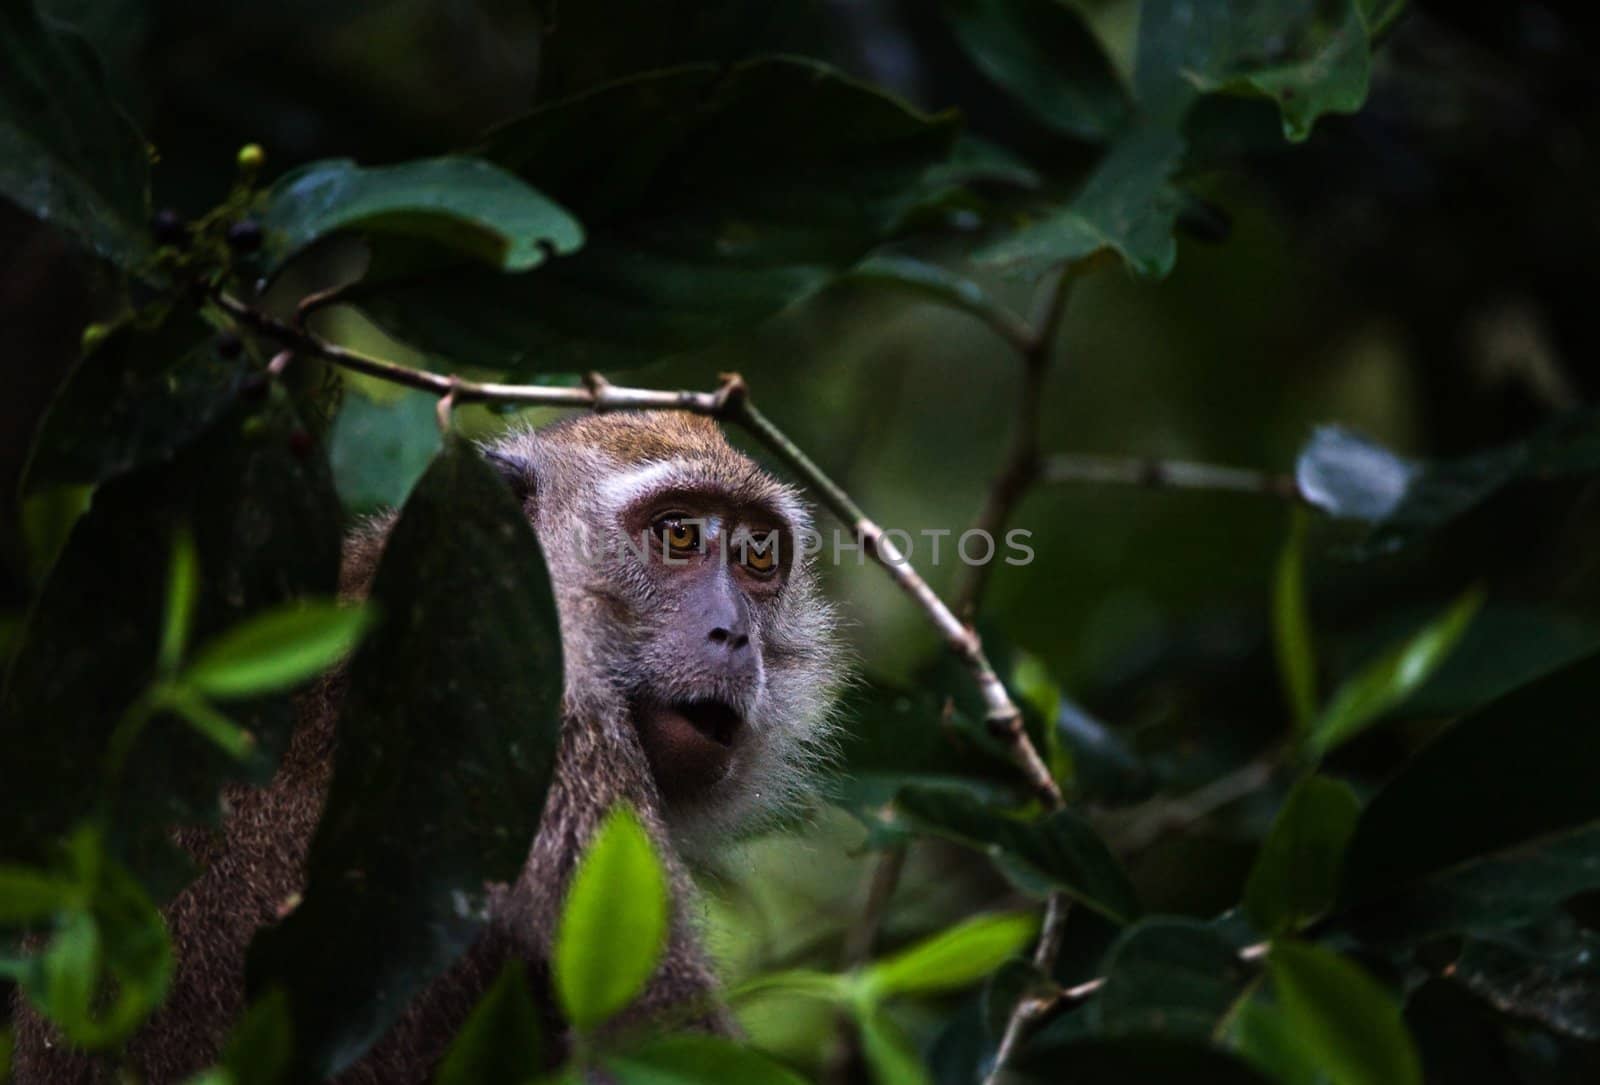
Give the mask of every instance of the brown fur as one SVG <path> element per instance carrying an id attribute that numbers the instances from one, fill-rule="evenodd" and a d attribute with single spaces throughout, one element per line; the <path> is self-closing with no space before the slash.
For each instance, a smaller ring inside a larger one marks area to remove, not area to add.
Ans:
<path id="1" fill-rule="evenodd" d="M 608 582 L 634 574 L 620 567 L 594 568 L 578 561 L 557 530 L 575 519 L 603 519 L 595 484 L 625 469 L 654 463 L 683 465 L 694 481 L 738 503 L 782 506 L 791 520 L 803 516 L 794 495 L 728 446 L 713 422 L 684 414 L 580 417 L 540 431 L 510 436 L 489 450 L 522 491 L 545 552 L 560 608 L 567 673 L 563 731 L 555 776 L 537 835 L 520 879 L 495 893 L 488 930 L 467 957 L 429 987 L 369 1053 L 336 1080 L 348 1083 L 424 1082 L 461 1022 L 508 957 L 522 957 L 542 983 L 550 938 L 575 863 L 602 817 L 621 799 L 638 809 L 666 861 L 676 901 L 668 950 L 633 1017 L 685 1006 L 701 1024 L 718 1025 L 713 976 L 698 946 L 692 912 L 692 884 L 673 842 L 693 844 L 747 820 L 757 803 L 770 806 L 798 788 L 791 763 L 807 760 L 837 681 L 831 618 L 815 593 L 809 569 L 797 568 L 781 598 L 764 611 L 763 646 L 770 666 L 763 711 L 771 715 L 739 781 L 689 812 L 665 809 L 639 741 L 617 674 L 652 664 L 647 656 L 619 654 L 631 641 L 648 638 L 648 586 Z M 275 777 L 266 788 L 227 788 L 224 833 L 181 831 L 179 838 L 204 870 L 164 911 L 180 961 L 168 1002 L 127 1047 L 127 1063 L 154 1085 L 181 1080 L 211 1064 L 242 1009 L 244 956 L 253 935 L 291 910 L 303 886 L 307 851 L 329 787 L 342 678 L 335 674 L 304 699 L 299 727 Z M 107 1064 L 61 1049 L 40 1017 L 22 1007 L 17 1016 L 16 1081 L 25 1085 L 111 1080 Z M 376 519 L 348 539 L 341 591 L 350 598 L 366 594 L 393 519 Z M 618 605 L 633 590 L 634 608 Z"/>

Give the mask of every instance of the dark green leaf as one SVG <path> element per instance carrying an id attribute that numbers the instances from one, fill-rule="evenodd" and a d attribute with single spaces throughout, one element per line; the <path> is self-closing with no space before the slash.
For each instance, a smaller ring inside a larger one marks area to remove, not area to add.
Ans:
<path id="1" fill-rule="evenodd" d="M 1192 1040 L 1180 1040 L 1167 1037 L 1128 1036 L 1113 1038 L 1074 1039 L 1066 1043 L 1040 1043 L 1024 1047 L 1015 1063 L 1016 1074 L 1006 1078 L 1007 1084 L 1070 1082 L 1074 1085 L 1268 1085 L 1270 1081 L 1237 1057 Z"/>
<path id="2" fill-rule="evenodd" d="M 982 725 L 939 695 L 938 690 L 923 682 L 909 687 L 868 679 L 846 691 L 840 715 L 849 722 L 841 733 L 839 755 L 832 775 L 825 781 L 829 799 L 870 824 L 879 843 L 887 842 L 898 831 L 879 815 L 900 789 L 910 784 L 969 788 L 984 796 L 1010 796 L 1017 789 L 1015 768 L 993 746 Z"/>
<path id="3" fill-rule="evenodd" d="M 210 429 L 231 404 L 249 370 L 243 359 L 224 359 L 218 354 L 213 330 L 191 310 L 181 308 L 150 329 L 129 322 L 121 325 L 79 362 L 53 400 L 35 438 L 23 487 L 25 493 L 36 493 L 53 486 L 94 484 L 166 459 Z"/>
<path id="4" fill-rule="evenodd" d="M 1203 922 L 1187 919 L 1147 918 L 1125 929 L 1104 962 L 1106 983 L 1088 1007 L 1091 1027 L 1104 1034 L 1149 1036 L 1166 1035 L 1205 1039 L 1210 1037 L 1244 989 L 1249 976 L 1233 946 Z"/>
<path id="5" fill-rule="evenodd" d="M 604 1067 L 622 1085 L 803 1085 L 803 1079 L 774 1061 L 720 1037 L 691 1034 L 678 1034 L 654 1038 L 637 1047 L 603 1058 Z"/>
<path id="6" fill-rule="evenodd" d="M 436 397 L 423 392 L 382 386 L 389 393 L 380 399 L 376 392 L 349 381 L 330 439 L 330 461 L 338 491 L 349 512 L 366 515 L 385 507 L 399 507 L 440 446 L 440 438 L 436 415 Z"/>
<path id="7" fill-rule="evenodd" d="M 557 996 L 568 1020 L 578 1030 L 592 1030 L 620 1012 L 640 993 L 655 969 L 665 945 L 669 907 L 665 872 L 647 833 L 630 807 L 619 806 L 608 815 L 586 850 L 567 893 L 552 952 L 552 975 Z"/>
<path id="8" fill-rule="evenodd" d="M 1095 35 L 1080 12 L 1060 0 L 943 0 L 943 7 L 962 46 L 981 70 L 1012 95 L 1017 103 L 1044 124 L 1067 135 L 1094 140 L 1108 139 L 1120 126 L 1130 107 L 1129 97 Z"/>
<path id="9" fill-rule="evenodd" d="M 293 437 L 299 424 L 286 407 L 269 405 L 258 414 L 235 409 L 167 464 L 153 465 L 106 483 L 96 491 L 93 506 L 76 526 L 32 612 L 4 689 L 0 733 L 6 752 L 0 796 L 0 856 L 38 858 L 42 843 L 64 832 L 110 796 L 101 796 L 101 760 L 114 727 L 155 678 L 166 609 L 166 589 L 174 525 L 190 524 L 200 562 L 195 634 L 203 639 L 265 608 L 308 594 L 331 595 L 336 589 L 339 548 L 338 508 L 322 457 L 302 455 Z M 226 781 L 266 782 L 293 726 L 293 711 L 286 698 L 265 698 L 231 706 L 231 718 L 256 738 L 255 752 L 243 766 L 177 720 L 159 717 L 147 724 L 123 770 L 123 779 L 139 781 L 116 797 L 111 848 L 161 896 L 175 888 L 170 826 L 214 824 L 219 817 L 218 788 Z"/>
<path id="10" fill-rule="evenodd" d="M 1485 887 L 1495 880 L 1484 864 L 1525 860 L 1545 869 L 1543 876 L 1525 884 L 1509 883 L 1498 891 L 1514 894 L 1549 886 L 1549 876 L 1560 873 L 1566 885 L 1585 868 L 1571 863 L 1585 848 L 1580 834 L 1566 841 L 1579 851 L 1561 853 L 1562 836 L 1591 828 L 1600 818 L 1600 789 L 1594 786 L 1593 766 L 1600 762 L 1600 731 L 1590 725 L 1594 705 L 1600 702 L 1600 657 L 1590 656 L 1501 698 L 1453 726 L 1403 768 L 1367 805 L 1347 852 L 1341 891 L 1342 904 L 1379 901 L 1405 890 L 1420 891 L 1426 879 L 1441 887 L 1446 875 Z"/>
<path id="11" fill-rule="evenodd" d="M 949 839 L 986 852 L 1012 881 L 1027 891 L 1041 894 L 1057 888 L 1116 922 L 1126 922 L 1139 914 L 1138 900 L 1123 868 L 1087 822 L 1071 810 L 1060 810 L 1034 821 L 1023 821 L 987 807 L 963 791 L 907 786 L 895 797 L 895 818 L 917 831 Z"/>
<path id="12" fill-rule="evenodd" d="M 1267 959 L 1276 995 L 1296 1043 L 1319 1063 L 1334 1085 L 1420 1085 L 1421 1074 L 1417 1053 L 1403 1022 L 1397 1001 L 1358 967 L 1329 950 L 1305 943 L 1275 943 Z"/>
<path id="13" fill-rule="evenodd" d="M 248 966 L 252 990 L 279 983 L 289 993 L 304 1070 L 327 1075 L 354 1060 L 403 1010 L 413 994 L 452 964 L 481 932 L 489 883 L 512 881 L 527 856 L 551 772 L 560 720 L 561 662 L 555 611 L 540 551 L 520 507 L 497 474 L 458 438 L 447 443 L 406 504 L 388 539 L 370 596 L 383 620 L 352 658 L 341 716 L 334 780 L 310 853 L 304 902 L 284 923 L 256 938 Z"/>
<path id="14" fill-rule="evenodd" d="M 975 916 L 872 965 L 863 971 L 859 981 L 875 998 L 946 991 L 963 988 L 984 977 L 1028 944 L 1038 929 L 1038 919 L 1030 913 Z"/>
<path id="15" fill-rule="evenodd" d="M 1285 8 L 1297 6 L 1305 13 L 1302 31 L 1291 54 L 1249 63 L 1218 86 L 1222 92 L 1262 96 L 1276 102 L 1282 116 L 1285 138 L 1301 142 L 1310 136 L 1314 123 L 1321 115 L 1357 113 L 1366 99 L 1371 68 L 1371 49 L 1366 25 L 1357 9 L 1361 0 L 1346 0 L 1335 17 L 1327 17 L 1313 5 L 1280 5 Z"/>
<path id="16" fill-rule="evenodd" d="M 281 177 L 269 194 L 263 221 L 267 273 L 272 275 L 295 254 L 325 236 L 342 231 L 354 231 L 370 237 L 424 241 L 447 253 L 466 256 L 505 272 L 523 272 L 542 265 L 549 257 L 570 254 L 583 246 L 583 229 L 567 211 L 509 172 L 480 159 L 461 155 L 412 161 L 392 166 L 364 168 L 345 158 L 310 163 Z"/>
<path id="17" fill-rule="evenodd" d="M 899 254 L 876 254 L 859 264 L 843 277 L 846 282 L 889 286 L 943 305 L 970 313 L 992 327 L 1007 329 L 1004 333 L 1012 343 L 1025 341 L 1031 333 L 1023 320 L 1000 303 L 975 282 L 947 268 L 910 256 Z"/>
<path id="18" fill-rule="evenodd" d="M 1600 821 L 1592 821 L 1575 830 L 1516 843 L 1376 893 L 1371 901 L 1356 905 L 1341 920 L 1366 940 L 1382 943 L 1414 943 L 1445 935 L 1477 932 L 1491 935 L 1538 921 L 1564 900 L 1600 888 Z"/>
<path id="19" fill-rule="evenodd" d="M 1264 934 L 1275 935 L 1295 929 L 1329 910 L 1336 898 L 1343 855 L 1360 813 L 1360 801 L 1349 785 L 1324 777 L 1310 776 L 1297 783 L 1285 801 L 1253 867 L 1245 890 L 1244 905 L 1252 924 Z"/>
<path id="20" fill-rule="evenodd" d="M 1306 139 L 1315 120 L 1326 113 L 1354 113 L 1365 100 L 1369 81 L 1371 44 L 1358 0 L 1217 0 L 1213 3 L 1196 3 L 1191 0 L 1149 0 L 1141 6 L 1135 90 L 1142 111 L 1171 122 L 1179 119 L 1200 94 L 1216 92 L 1257 95 L 1274 100 L 1282 114 L 1284 135 L 1291 140 Z"/>
<path id="21" fill-rule="evenodd" d="M 220 700 L 232 699 L 289 689 L 322 673 L 350 652 L 371 624 L 371 607 L 342 605 L 332 600 L 299 600 L 256 615 L 200 647 L 180 679 L 203 696 Z"/>
<path id="22" fill-rule="evenodd" d="M 105 258 L 126 268 L 137 266 L 151 250 L 148 235 L 147 152 L 143 141 L 109 92 L 99 64 L 86 44 L 72 33 L 45 26 L 31 0 L 0 0 L 0 194 L 36 217 L 64 231 Z"/>
<path id="23" fill-rule="evenodd" d="M 524 964 L 516 959 L 509 961 L 458 1032 L 434 1080 L 436 1085 L 476 1085 L 493 1082 L 520 1083 L 533 1081 L 544 1069 L 539 1012 L 529 991 Z"/>
<path id="24" fill-rule="evenodd" d="M 1467 591 L 1450 608 L 1407 640 L 1384 653 L 1344 682 L 1313 724 L 1307 746 L 1318 757 L 1343 743 L 1373 724 L 1422 686 L 1443 663 L 1467 630 L 1483 602 L 1484 594 L 1480 588 Z"/>
<path id="25" fill-rule="evenodd" d="M 851 265 L 888 232 L 913 203 L 923 174 L 949 152 L 954 126 L 915 113 L 901 103 L 814 62 L 766 58 L 725 67 L 698 65 L 642 75 L 545 108 L 495 131 L 484 154 L 574 210 L 589 233 L 584 251 L 523 277 L 465 268 L 413 285 L 379 285 L 358 295 L 377 319 L 426 348 L 465 363 L 499 369 L 569 372 L 639 365 L 749 329 Z"/>
<path id="26" fill-rule="evenodd" d="M 1501 932 L 1491 937 L 1468 939 L 1448 972 L 1450 978 L 1500 1010 L 1521 1019 L 1534 1021 L 1553 1031 L 1591 1044 L 1600 1039 L 1600 936 L 1558 915 L 1525 930 Z"/>
<path id="27" fill-rule="evenodd" d="M 1083 260 L 1107 250 L 1117 253 L 1136 274 L 1162 277 L 1171 270 L 1177 252 L 1172 232 L 1181 203 L 1168 181 L 1181 159 L 1184 141 L 1175 129 L 1142 123 L 1122 133 L 1074 197 L 1063 206 L 1018 229 L 1012 236 L 979 250 L 977 260 L 1017 274 L 1036 276 L 1058 266 Z"/>

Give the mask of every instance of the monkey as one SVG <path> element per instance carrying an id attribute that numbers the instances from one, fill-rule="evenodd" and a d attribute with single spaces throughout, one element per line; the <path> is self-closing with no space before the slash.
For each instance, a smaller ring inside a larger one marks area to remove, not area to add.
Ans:
<path id="1" fill-rule="evenodd" d="M 507 961 L 524 961 L 536 989 L 547 985 L 550 945 L 568 884 L 584 848 L 607 813 L 620 801 L 632 804 L 664 861 L 673 903 L 666 951 L 629 1019 L 653 1020 L 691 1006 L 701 1028 L 728 1029 L 696 928 L 690 866 L 802 802 L 814 769 L 828 758 L 834 706 L 847 672 L 835 612 L 821 593 L 814 565 L 795 541 L 811 530 L 801 495 L 729 444 L 714 420 L 685 413 L 612 412 L 576 416 L 539 429 L 516 429 L 481 449 L 519 499 L 544 556 L 556 601 L 564 663 L 561 729 L 553 778 L 536 834 L 517 880 L 491 889 L 487 929 L 461 961 L 427 987 L 372 1049 L 334 1079 L 344 1085 L 427 1081 L 461 1023 Z M 168 999 L 126 1046 L 125 1063 L 153 1085 L 181 1080 L 211 1064 L 245 1006 L 244 959 L 251 937 L 292 911 L 304 886 L 307 853 L 331 780 L 343 675 L 337 669 L 305 696 L 288 749 L 269 785 L 225 788 L 223 832 L 183 829 L 176 834 L 202 871 L 163 911 L 178 962 Z M 19 997 L 14 1070 L 19 1085 L 104 1081 L 104 1064 L 65 1048 Z M 340 594 L 355 601 L 368 592 L 396 513 L 363 522 L 346 537 Z M 561 1024 L 546 990 L 540 1007 L 559 1037 Z"/>

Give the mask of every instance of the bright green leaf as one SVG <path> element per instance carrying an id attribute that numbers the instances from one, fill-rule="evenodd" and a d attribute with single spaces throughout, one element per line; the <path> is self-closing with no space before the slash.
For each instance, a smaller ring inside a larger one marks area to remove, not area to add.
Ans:
<path id="1" fill-rule="evenodd" d="M 1401 644 L 1388 651 L 1344 682 L 1314 724 L 1309 737 L 1309 749 L 1319 756 L 1335 748 L 1373 724 L 1426 682 L 1460 641 L 1486 597 L 1481 589 L 1472 589 L 1461 596 L 1449 609 Z"/>
<path id="2" fill-rule="evenodd" d="M 454 1038 L 434 1080 L 435 1085 L 477 1085 L 490 1082 L 523 1083 L 532 1081 L 544 1070 L 539 1013 L 528 988 L 525 966 L 520 959 L 512 959 L 502 969 L 499 976 L 477 1004 Z"/>
<path id="3" fill-rule="evenodd" d="M 669 916 L 666 876 L 649 836 L 630 807 L 619 806 L 606 818 L 589 845 L 572 880 L 557 929 L 552 958 L 553 981 L 561 1005 L 569 1021 L 580 1030 L 592 1030 L 621 1011 L 642 991 L 664 950 Z"/>
<path id="4" fill-rule="evenodd" d="M 1253 925 L 1264 934 L 1277 935 L 1292 930 L 1326 912 L 1336 900 L 1344 853 L 1360 813 L 1360 801 L 1349 785 L 1324 777 L 1310 776 L 1297 783 L 1283 804 L 1250 874 L 1243 903 Z"/>
<path id="5" fill-rule="evenodd" d="M 177 686 L 162 691 L 158 704 L 178 714 L 199 733 L 235 759 L 242 760 L 254 750 L 256 743 L 254 737 L 187 687 Z"/>
<path id="6" fill-rule="evenodd" d="M 1296 1043 L 1316 1057 L 1334 1085 L 1420 1085 L 1421 1074 L 1418 1056 L 1395 998 L 1355 965 L 1327 949 L 1303 943 L 1275 942 L 1267 959 L 1275 993 Z"/>
<path id="7" fill-rule="evenodd" d="M 857 1019 L 863 1053 L 875 1085 L 932 1085 L 932 1079 L 909 1039 L 881 1008 L 868 1005 Z"/>
<path id="8" fill-rule="evenodd" d="M 46 917 L 59 910 L 68 907 L 79 899 L 79 889 L 73 882 L 35 869 L 17 866 L 0 866 L 0 926 L 27 924 Z"/>
<path id="9" fill-rule="evenodd" d="M 571 254 L 583 245 L 583 228 L 566 210 L 511 173 L 479 158 L 450 156 L 364 169 L 348 159 L 325 160 L 306 165 L 280 178 L 269 195 L 263 223 L 268 272 L 273 273 L 298 252 L 323 237 L 339 231 L 423 241 L 472 258 L 506 272 L 524 272 L 543 264 L 550 256 Z"/>
<path id="10" fill-rule="evenodd" d="M 861 975 L 861 985 L 875 998 L 909 994 L 925 994 L 959 989 L 980 980 L 1024 947 L 1038 930 L 1038 918 L 1028 912 L 974 916 L 869 967 Z"/>
<path id="11" fill-rule="evenodd" d="M 333 666 L 353 649 L 371 624 L 373 612 L 369 605 L 348 606 L 332 601 L 305 601 L 288 604 L 254 617 L 214 639 L 196 652 L 194 659 L 182 676 L 183 683 L 205 696 L 220 699 L 247 697 L 291 688 Z"/>
<path id="12" fill-rule="evenodd" d="M 1316 712 L 1316 663 L 1305 589 L 1305 542 L 1307 531 L 1307 516 L 1297 509 L 1293 516 L 1290 534 L 1278 559 L 1274 581 L 1273 612 L 1274 645 L 1280 677 L 1288 696 L 1295 733 L 1302 737 L 1309 733 Z"/>
<path id="13" fill-rule="evenodd" d="M 167 580 L 167 595 L 161 646 L 158 657 L 159 666 L 166 672 L 175 669 L 184 655 L 193 621 L 199 578 L 198 557 L 192 533 L 183 527 L 174 534 Z"/>
<path id="14" fill-rule="evenodd" d="M 251 1004 L 230 1034 L 223 1053 L 221 1066 L 230 1085 L 276 1085 L 287 1080 L 292 1061 L 293 1047 L 293 1026 L 286 996 L 280 989 L 273 989 Z"/>
<path id="15" fill-rule="evenodd" d="M 1319 1057 L 1313 1049 L 1298 1042 L 1290 1019 L 1281 1007 L 1257 995 L 1240 1004 L 1228 1021 L 1227 1038 L 1230 1046 L 1280 1085 L 1327 1085 L 1329 1080 L 1322 1070 Z"/>

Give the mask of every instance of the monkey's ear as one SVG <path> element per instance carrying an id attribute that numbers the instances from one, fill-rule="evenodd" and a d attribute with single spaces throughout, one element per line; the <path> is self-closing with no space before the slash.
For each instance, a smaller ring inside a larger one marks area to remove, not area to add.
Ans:
<path id="1" fill-rule="evenodd" d="M 536 494 L 536 481 L 532 462 L 525 456 L 516 451 L 502 447 L 489 447 L 484 450 L 485 459 L 497 471 L 510 487 L 520 503 L 525 506 Z"/>

